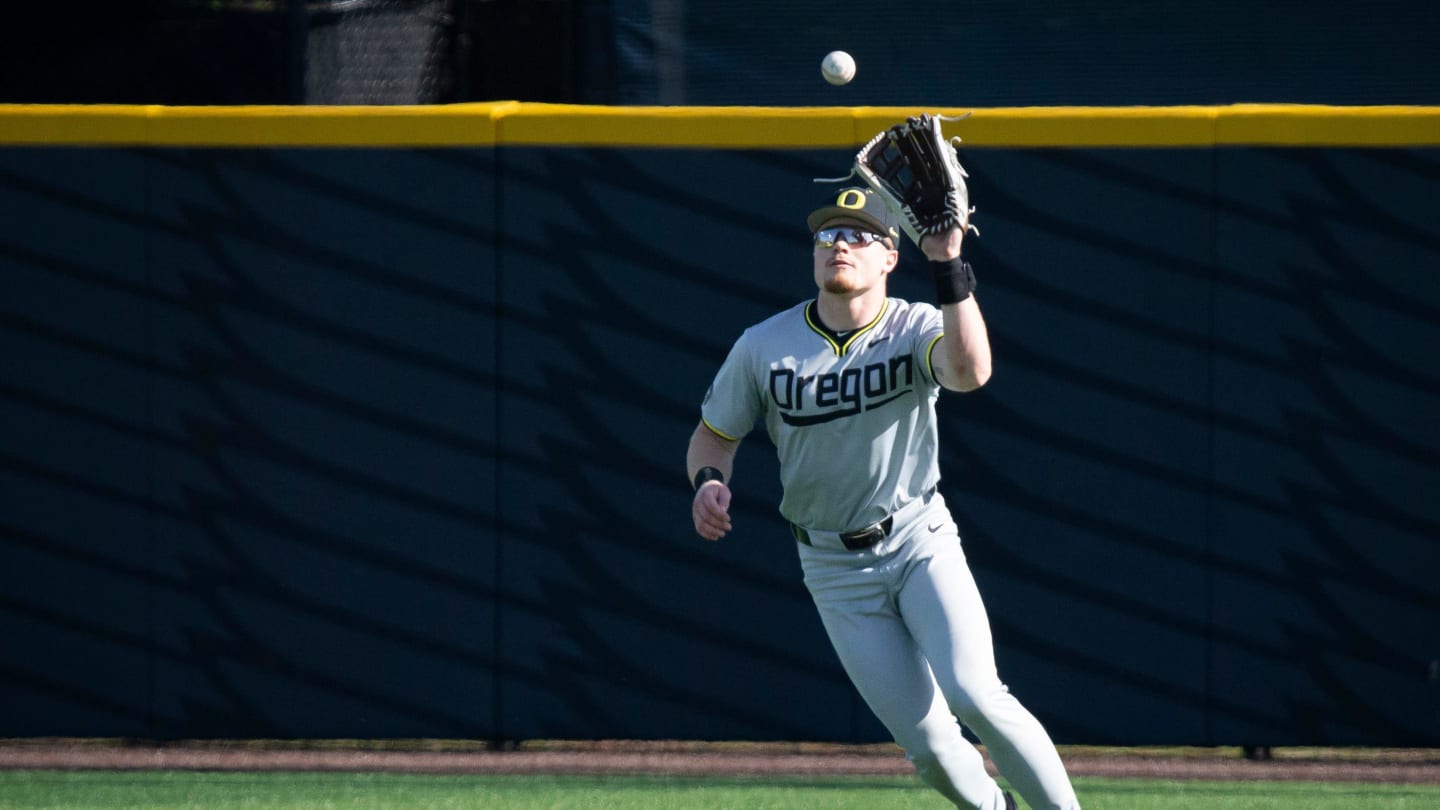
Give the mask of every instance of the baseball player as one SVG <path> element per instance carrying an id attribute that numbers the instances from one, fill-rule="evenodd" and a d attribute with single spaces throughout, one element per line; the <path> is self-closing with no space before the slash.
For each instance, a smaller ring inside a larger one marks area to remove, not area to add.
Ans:
<path id="1" fill-rule="evenodd" d="M 934 273 L 940 307 L 887 296 L 887 279 L 898 263 L 899 219 L 870 189 L 854 186 L 832 196 L 807 218 L 814 239 L 813 272 L 819 295 L 747 329 L 735 343 L 704 398 L 702 417 L 688 446 L 687 467 L 695 488 L 692 511 L 695 531 L 712 542 L 732 531 L 730 475 L 739 442 L 762 419 L 779 456 L 783 495 L 779 510 L 791 524 L 806 583 L 834 649 L 854 685 L 929 785 L 959 807 L 1001 810 L 1017 806 L 987 773 L 979 752 L 962 737 L 961 722 L 978 736 L 1007 780 L 1031 807 L 1075 810 L 1079 805 L 1055 746 L 1039 722 L 1008 691 L 996 671 L 990 627 L 953 519 L 940 492 L 935 405 L 941 389 L 968 392 L 985 384 L 991 373 L 990 347 L 969 267 L 960 258 L 964 227 L 923 237 L 920 244 Z"/>

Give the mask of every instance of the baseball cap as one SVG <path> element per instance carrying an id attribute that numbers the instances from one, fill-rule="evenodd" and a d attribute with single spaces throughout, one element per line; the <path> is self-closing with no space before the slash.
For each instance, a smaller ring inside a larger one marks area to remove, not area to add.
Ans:
<path id="1" fill-rule="evenodd" d="M 807 223 L 812 233 L 829 220 L 841 217 L 853 219 L 870 225 L 877 232 L 885 234 L 898 243 L 900 232 L 898 217 L 881 198 L 868 188 L 860 187 L 848 187 L 829 197 L 807 217 Z"/>

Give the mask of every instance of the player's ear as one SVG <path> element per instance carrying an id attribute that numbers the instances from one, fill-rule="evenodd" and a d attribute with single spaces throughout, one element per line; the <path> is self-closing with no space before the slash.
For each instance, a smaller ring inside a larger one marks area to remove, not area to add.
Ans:
<path id="1" fill-rule="evenodd" d="M 894 270 L 898 263 L 900 256 L 900 252 L 897 244 L 896 248 L 888 249 L 887 256 L 886 272 L 888 273 Z"/>

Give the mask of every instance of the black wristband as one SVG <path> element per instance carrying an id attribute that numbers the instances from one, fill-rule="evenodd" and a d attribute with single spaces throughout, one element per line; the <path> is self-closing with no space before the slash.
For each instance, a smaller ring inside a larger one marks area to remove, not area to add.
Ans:
<path id="1" fill-rule="evenodd" d="M 709 481 L 717 481 L 724 483 L 724 475 L 716 467 L 707 466 L 701 468 L 696 474 L 693 481 L 693 486 L 696 491 L 705 483 Z"/>
<path id="2" fill-rule="evenodd" d="M 929 264 L 935 282 L 937 302 L 942 305 L 958 303 L 970 297 L 976 286 L 975 276 L 969 264 L 961 258 L 957 257 L 953 259 L 940 261 L 931 260 Z"/>

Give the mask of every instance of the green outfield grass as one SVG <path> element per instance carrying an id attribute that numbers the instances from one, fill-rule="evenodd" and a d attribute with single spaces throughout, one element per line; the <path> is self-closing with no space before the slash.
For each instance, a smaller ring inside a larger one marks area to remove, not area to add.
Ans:
<path id="1" fill-rule="evenodd" d="M 38 771 L 0 771 L 0 808 L 75 810 L 131 808 L 203 810 L 356 808 L 406 810 L 489 807 L 511 810 L 668 810 L 675 808 L 766 810 L 945 808 L 949 805 L 911 777 L 756 778 L 496 776 L 433 776 L 392 774 Z M 1261 782 L 1164 782 L 1140 780 L 1076 779 L 1076 787 L 1087 810 L 1175 810 L 1193 808 L 1229 810 L 1430 810 L 1440 806 L 1440 787 L 1386 785 Z"/>

